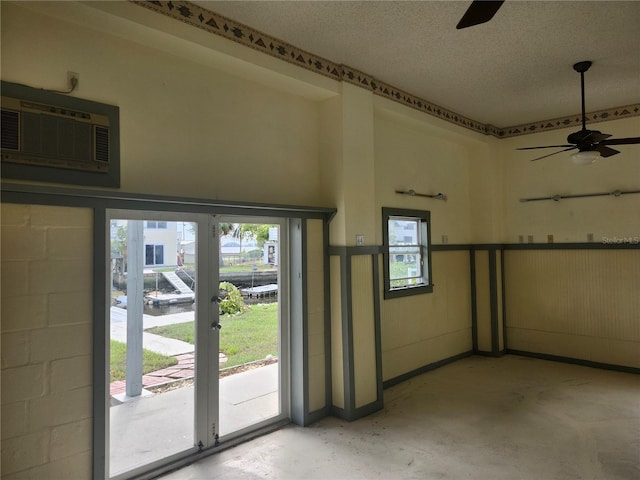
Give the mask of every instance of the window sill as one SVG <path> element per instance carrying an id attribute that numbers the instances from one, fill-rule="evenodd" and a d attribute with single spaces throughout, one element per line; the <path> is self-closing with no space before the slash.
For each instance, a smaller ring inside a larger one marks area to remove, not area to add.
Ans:
<path id="1" fill-rule="evenodd" d="M 400 288 L 390 289 L 385 288 L 384 295 L 384 299 L 390 299 L 410 296 L 424 294 L 433 292 L 433 283 L 428 285 L 423 285 L 407 287 Z"/>

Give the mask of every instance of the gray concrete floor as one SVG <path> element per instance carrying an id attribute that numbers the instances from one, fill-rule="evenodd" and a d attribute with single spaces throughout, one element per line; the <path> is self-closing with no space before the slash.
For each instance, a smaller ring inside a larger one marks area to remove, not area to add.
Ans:
<path id="1" fill-rule="evenodd" d="M 520 479 L 545 480 L 585 479 L 600 480 L 637 480 L 640 476 L 640 376 L 515 356 L 498 358 L 470 357 L 384 390 L 385 410 L 351 423 L 330 417 L 305 428 L 290 426 L 211 456 L 161 478 L 165 480 L 227 479 L 244 480 L 263 478 L 282 479 L 437 479 L 509 480 Z"/>

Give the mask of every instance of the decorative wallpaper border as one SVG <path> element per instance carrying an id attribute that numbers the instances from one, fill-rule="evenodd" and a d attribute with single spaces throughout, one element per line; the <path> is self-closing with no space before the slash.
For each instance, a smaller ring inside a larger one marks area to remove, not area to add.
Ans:
<path id="1" fill-rule="evenodd" d="M 404 91 L 348 66 L 335 63 L 289 44 L 278 39 L 187 1 L 177 0 L 162 1 L 150 0 L 130 0 L 131 2 L 222 37 L 338 81 L 347 82 L 369 90 L 375 94 L 472 131 L 501 138 L 505 138 L 574 126 L 581 127 L 581 119 L 580 114 L 549 120 L 544 120 L 511 127 L 501 128 L 481 123 Z M 636 116 L 640 115 L 640 103 L 600 111 L 587 113 L 587 122 L 598 122 Z"/>
<path id="2" fill-rule="evenodd" d="M 503 138 L 569 127 L 574 126 L 578 128 L 582 127 L 581 113 L 568 117 L 564 117 L 525 124 L 506 128 L 499 130 L 498 137 Z M 633 105 L 617 107 L 609 109 L 586 113 L 586 123 L 607 121 L 636 116 L 640 115 L 640 104 L 633 104 Z"/>

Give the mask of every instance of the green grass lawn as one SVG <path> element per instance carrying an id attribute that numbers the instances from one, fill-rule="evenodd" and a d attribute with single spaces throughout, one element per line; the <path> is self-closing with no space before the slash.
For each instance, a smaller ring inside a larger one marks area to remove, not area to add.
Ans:
<path id="1" fill-rule="evenodd" d="M 228 357 L 228 361 L 220 366 L 225 368 L 263 359 L 268 355 L 278 356 L 278 326 L 277 303 L 261 305 L 253 305 L 244 313 L 236 315 L 225 315 L 220 318 L 220 323 L 223 327 L 220 331 L 220 350 Z M 194 331 L 193 322 L 186 322 L 177 324 L 153 328 L 145 331 L 166 337 L 177 339 L 194 344 Z"/>
<path id="2" fill-rule="evenodd" d="M 126 344 L 111 339 L 110 344 L 110 362 L 111 382 L 118 380 L 124 380 L 126 371 Z M 174 357 L 165 356 L 145 349 L 143 349 L 143 374 L 159 370 L 177 364 L 178 360 Z"/>

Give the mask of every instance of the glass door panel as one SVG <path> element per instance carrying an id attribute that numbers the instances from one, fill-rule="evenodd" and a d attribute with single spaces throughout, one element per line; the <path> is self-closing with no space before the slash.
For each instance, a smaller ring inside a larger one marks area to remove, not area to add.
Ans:
<path id="1" fill-rule="evenodd" d="M 219 433 L 222 437 L 253 427 L 283 414 L 281 379 L 283 362 L 282 335 L 282 298 L 281 252 L 286 243 L 282 241 L 282 222 L 276 219 L 251 219 L 244 217 L 222 218 L 218 224 L 219 238 L 220 326 L 219 333 Z"/>
<path id="2" fill-rule="evenodd" d="M 196 396 L 194 383 L 196 344 L 196 327 L 197 222 L 176 215 L 148 213 L 110 218 L 111 305 L 109 313 L 110 329 L 109 352 L 109 473 L 113 477 L 198 448 L 194 430 Z"/>

